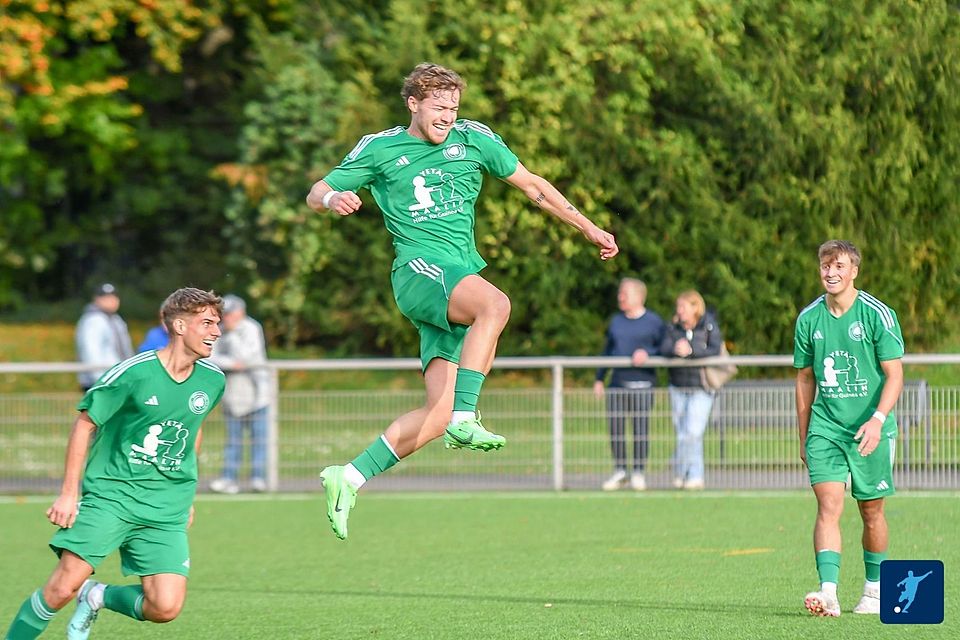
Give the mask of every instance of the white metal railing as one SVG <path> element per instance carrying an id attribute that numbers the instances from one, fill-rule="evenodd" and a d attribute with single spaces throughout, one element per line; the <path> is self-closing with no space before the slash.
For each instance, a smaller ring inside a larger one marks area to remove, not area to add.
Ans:
<path id="1" fill-rule="evenodd" d="M 507 449 L 521 451 L 520 457 L 500 454 L 475 458 L 451 460 L 426 450 L 389 474 L 397 479 L 380 481 L 382 488 L 429 486 L 527 486 L 556 489 L 593 487 L 610 468 L 605 406 L 585 390 L 565 386 L 566 370 L 630 366 L 629 357 L 499 357 L 493 368 L 550 370 L 552 378 L 549 390 L 521 391 L 493 389 L 484 392 L 484 408 L 491 401 L 495 408 L 484 413 L 495 421 L 518 425 Z M 271 490 L 318 487 L 315 471 L 323 464 L 343 461 L 368 443 L 396 416 L 422 403 L 422 392 L 377 392 L 376 396 L 391 406 L 370 410 L 370 392 L 291 392 L 280 389 L 280 372 L 306 371 L 419 370 L 419 358 L 325 360 L 271 360 L 268 364 L 275 385 L 268 440 L 268 484 Z M 798 458 L 792 406 L 792 383 L 736 380 L 718 395 L 707 439 L 711 487 L 803 487 L 805 480 Z M 45 489 L 62 471 L 62 452 L 75 394 L 0 394 L 0 490 Z M 960 390 L 922 387 L 906 392 L 900 403 L 925 404 L 922 412 L 911 409 L 901 437 L 899 471 L 910 486 L 957 488 L 959 455 L 957 441 Z M 664 390 L 660 390 L 651 418 L 651 474 L 668 482 L 672 429 Z M 662 368 L 732 363 L 742 367 L 791 367 L 790 355 L 749 355 L 691 360 L 651 358 L 645 366 Z M 47 363 L 0 363 L 0 374 L 34 374 L 71 373 L 103 367 L 51 362 Z M 215 472 L 219 459 L 218 445 L 222 439 L 222 418 L 213 415 L 205 432 L 205 468 Z M 912 354 L 904 357 L 908 379 L 910 366 L 960 364 L 960 354 Z M 359 425 L 345 431 L 337 420 Z M 328 418 L 329 407 L 336 407 L 335 419 Z"/>

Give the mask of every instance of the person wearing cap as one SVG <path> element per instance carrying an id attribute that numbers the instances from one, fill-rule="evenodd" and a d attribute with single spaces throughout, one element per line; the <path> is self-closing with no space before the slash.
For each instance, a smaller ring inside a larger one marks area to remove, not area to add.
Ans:
<path id="1" fill-rule="evenodd" d="M 134 354 L 132 343 L 126 323 L 118 313 L 120 300 L 116 287 L 108 282 L 96 287 L 91 303 L 86 306 L 76 326 L 75 336 L 78 361 L 88 365 L 98 365 L 97 369 L 78 373 L 78 380 L 82 391 L 86 392 L 109 367 L 130 357 Z"/>
<path id="2" fill-rule="evenodd" d="M 210 484 L 211 491 L 236 495 L 240 490 L 238 478 L 243 456 L 244 437 L 249 432 L 251 465 L 250 490 L 260 492 L 267 490 L 266 473 L 268 415 L 271 396 L 270 375 L 265 366 L 267 358 L 264 334 L 260 323 L 247 315 L 245 300 L 236 295 L 230 294 L 223 297 L 222 335 L 215 345 L 210 360 L 226 372 L 226 389 L 223 400 L 227 431 L 222 475 Z"/>

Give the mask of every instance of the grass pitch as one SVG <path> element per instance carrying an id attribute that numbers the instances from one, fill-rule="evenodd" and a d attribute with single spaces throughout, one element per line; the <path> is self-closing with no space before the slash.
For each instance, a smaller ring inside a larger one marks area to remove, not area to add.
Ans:
<path id="1" fill-rule="evenodd" d="M 934 626 L 885 626 L 875 617 L 849 614 L 859 596 L 863 575 L 856 504 L 848 498 L 843 524 L 847 549 L 841 571 L 840 597 L 844 613 L 840 619 L 814 619 L 803 610 L 802 596 L 817 585 L 810 538 L 815 502 L 810 492 L 780 494 L 584 493 L 492 493 L 406 494 L 363 492 L 351 520 L 349 541 L 337 541 L 328 528 L 321 495 L 250 498 L 200 497 L 191 538 L 193 567 L 187 604 L 179 619 L 167 625 L 138 623 L 111 612 L 103 612 L 90 638 L 137 638 L 301 640 L 319 638 L 450 639 L 684 638 L 737 639 L 960 638 L 960 546 L 955 542 L 960 520 L 957 494 L 902 494 L 887 501 L 892 559 L 943 559 L 947 583 L 945 623 Z M 43 517 L 49 498 L 0 501 L 0 631 L 4 631 L 21 602 L 48 577 L 56 559 L 45 545 L 53 530 Z M 73 604 L 55 618 L 43 637 L 62 638 Z M 97 575 L 108 582 L 123 581 L 114 555 Z"/>

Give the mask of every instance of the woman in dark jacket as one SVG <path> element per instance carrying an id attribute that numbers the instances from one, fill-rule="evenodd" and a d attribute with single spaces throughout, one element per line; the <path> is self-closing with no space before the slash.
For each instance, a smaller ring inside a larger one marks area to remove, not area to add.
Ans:
<path id="1" fill-rule="evenodd" d="M 674 487 L 695 490 L 704 489 L 703 438 L 715 395 L 703 386 L 701 367 L 675 367 L 669 369 L 669 388 L 673 420 L 676 433 L 675 474 Z M 700 358 L 719 355 L 724 340 L 714 318 L 707 314 L 703 297 L 694 289 L 679 294 L 676 303 L 676 314 L 671 325 L 667 327 L 664 339 L 660 349 L 661 355 L 685 358 Z"/>

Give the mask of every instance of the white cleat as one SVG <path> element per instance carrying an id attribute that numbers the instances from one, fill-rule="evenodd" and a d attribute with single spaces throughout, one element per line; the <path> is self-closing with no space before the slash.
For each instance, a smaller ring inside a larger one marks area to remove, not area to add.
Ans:
<path id="1" fill-rule="evenodd" d="M 616 470 L 613 475 L 602 484 L 602 491 L 614 491 L 626 486 L 628 478 L 625 470 Z"/>
<path id="2" fill-rule="evenodd" d="M 634 472 L 630 478 L 630 486 L 633 491 L 645 491 L 647 487 L 644 474 L 640 472 Z"/>
<path id="3" fill-rule="evenodd" d="M 880 596 L 879 591 L 866 590 L 858 603 L 853 609 L 853 613 L 858 614 L 871 614 L 880 615 Z"/>
<path id="4" fill-rule="evenodd" d="M 805 597 L 804 602 L 805 607 L 812 615 L 824 617 L 839 617 L 841 613 L 840 606 L 837 598 L 829 595 L 820 591 L 808 593 Z"/>

